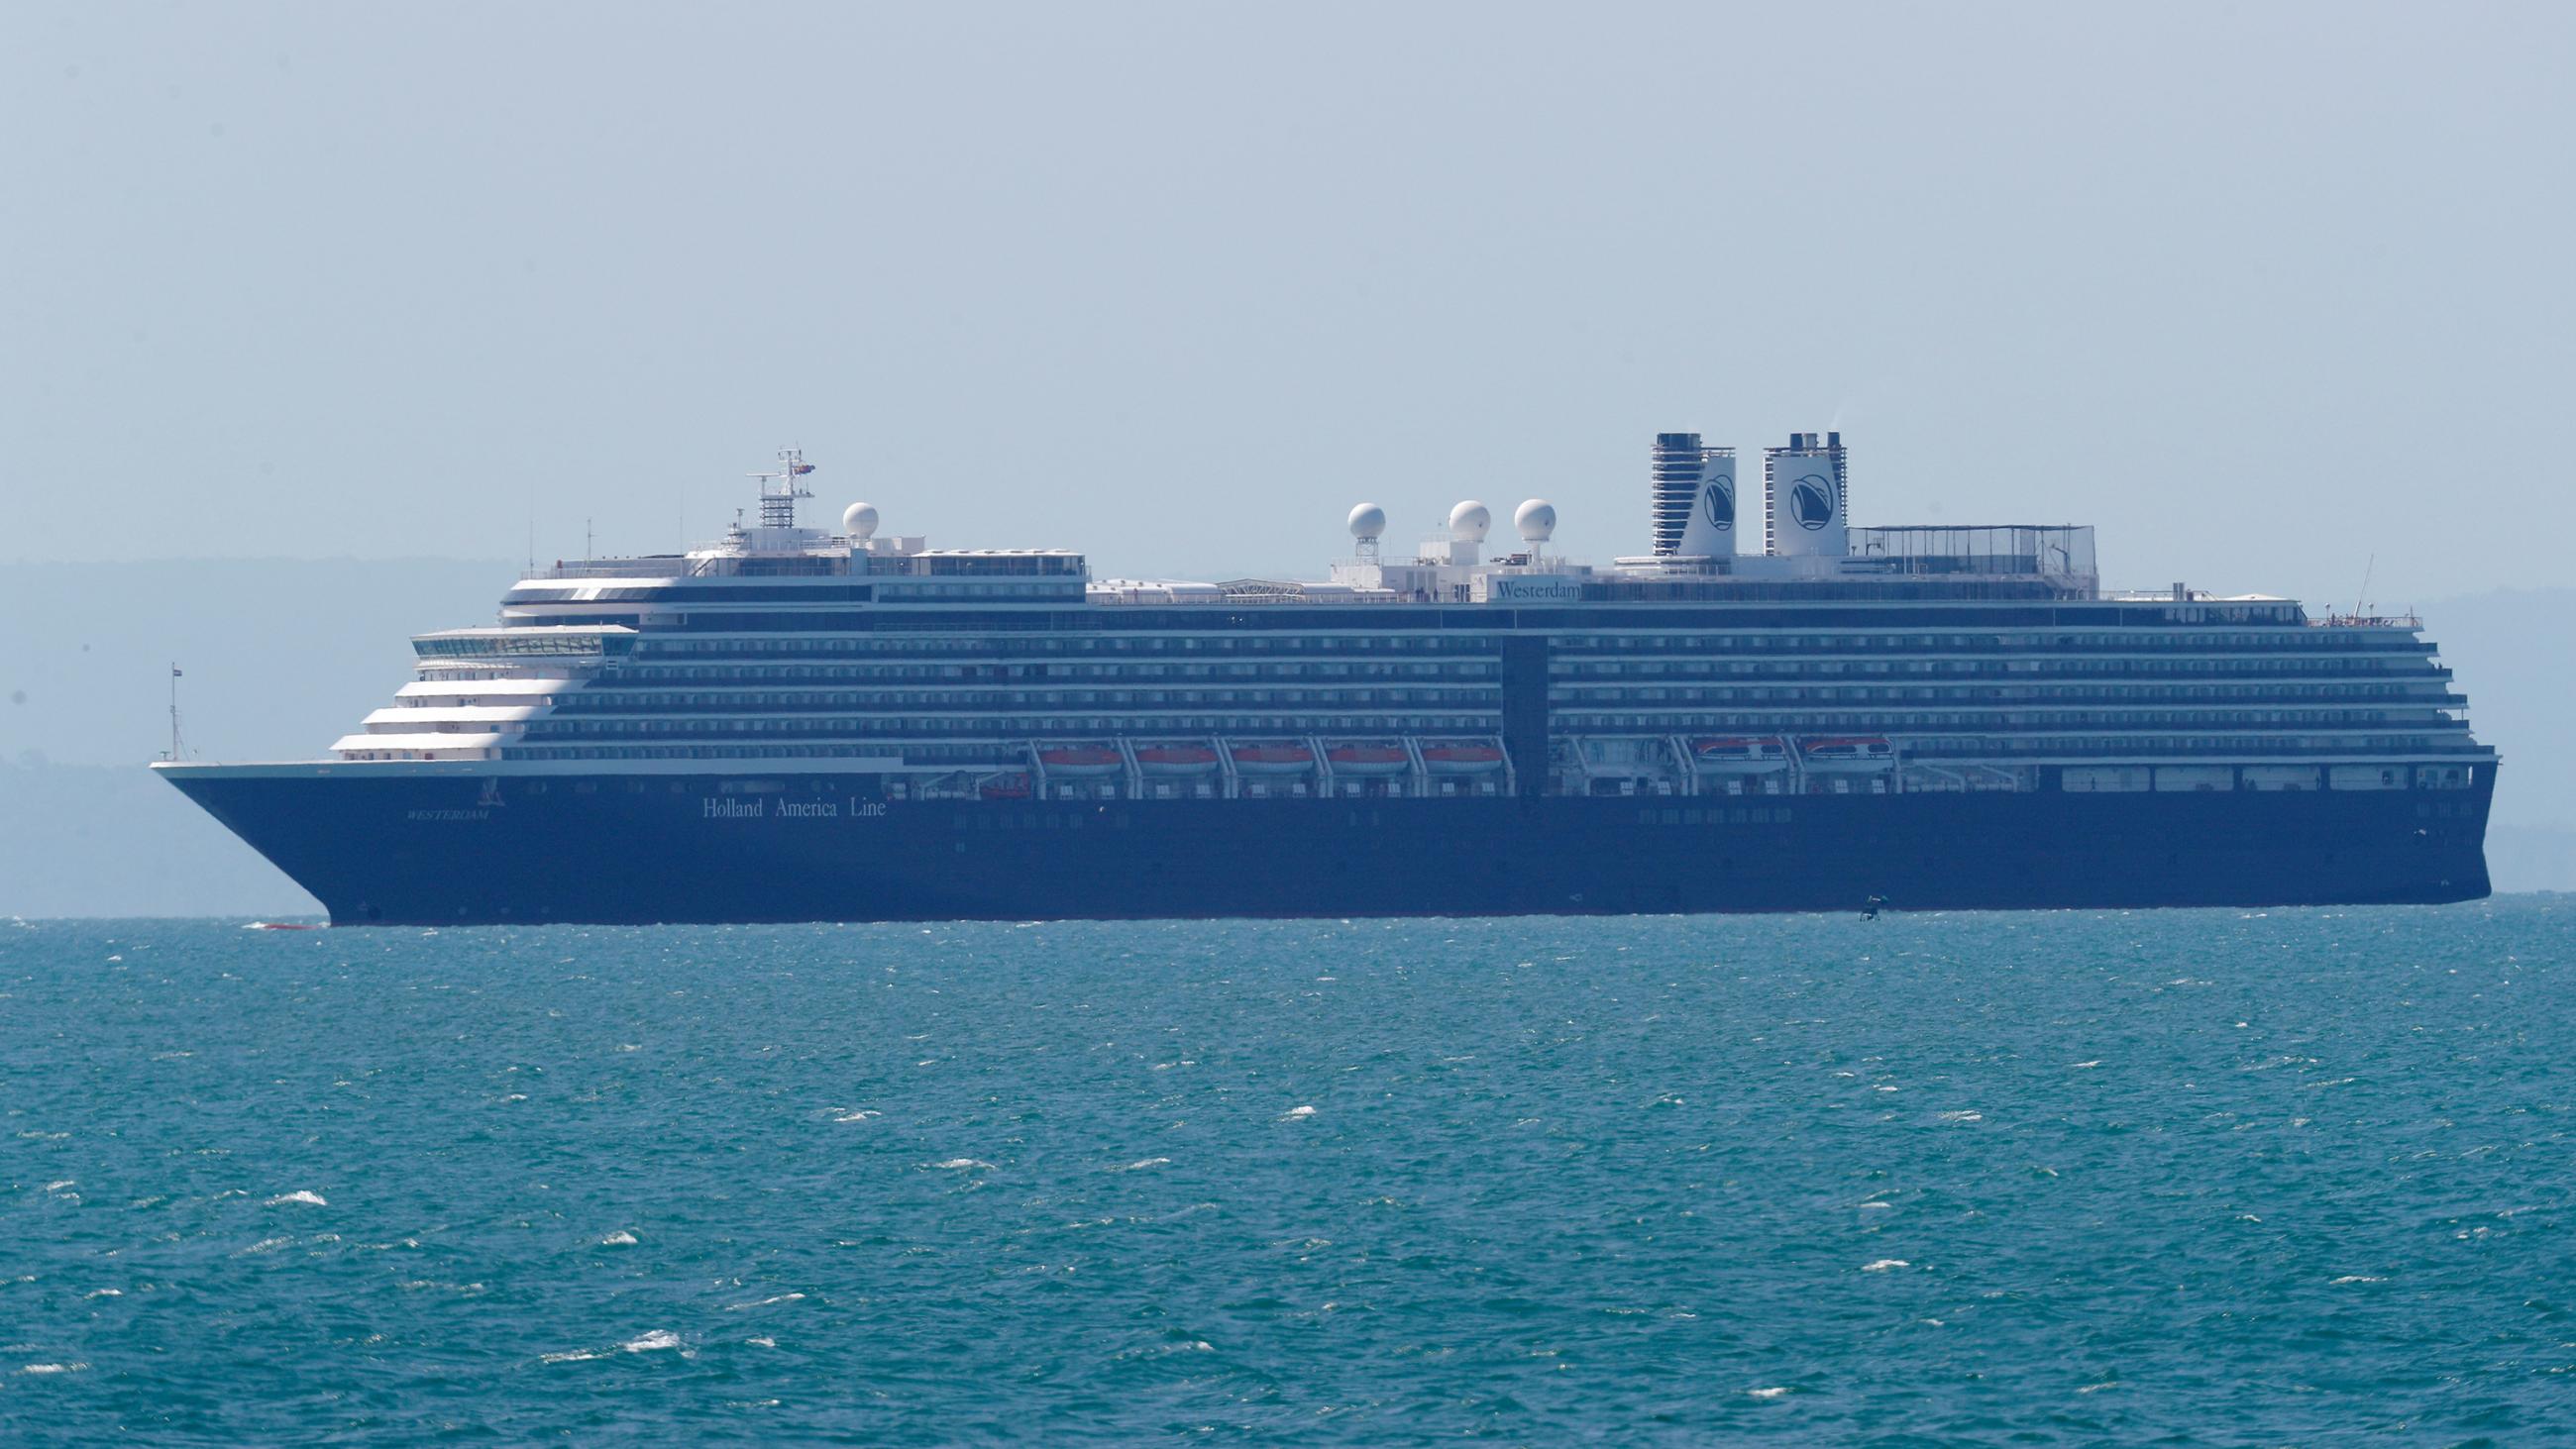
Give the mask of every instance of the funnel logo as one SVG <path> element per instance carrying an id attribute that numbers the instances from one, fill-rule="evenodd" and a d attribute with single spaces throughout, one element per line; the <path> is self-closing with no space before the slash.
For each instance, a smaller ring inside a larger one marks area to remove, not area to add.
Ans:
<path id="1" fill-rule="evenodd" d="M 1731 531 L 1735 516 L 1735 497 L 1731 478 L 1720 476 L 1708 482 L 1703 494 L 1702 506 L 1704 517 L 1718 531 Z"/>
<path id="2" fill-rule="evenodd" d="M 1834 520 L 1835 504 L 1832 482 L 1822 475 L 1811 474 L 1796 480 L 1791 489 L 1790 504 L 1792 516 L 1801 527 L 1808 530 L 1820 530 Z"/>

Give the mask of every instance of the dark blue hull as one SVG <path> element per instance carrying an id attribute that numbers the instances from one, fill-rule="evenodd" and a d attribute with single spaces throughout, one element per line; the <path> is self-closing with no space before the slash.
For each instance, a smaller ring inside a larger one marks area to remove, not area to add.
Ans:
<path id="1" fill-rule="evenodd" d="M 202 769 L 170 771 L 174 783 L 323 902 L 336 923 L 652 922 L 1552 914 L 1853 910 L 1880 896 L 1898 910 L 2452 902 L 2489 894 L 2482 842 L 2494 774 L 2481 768 L 2476 789 L 2138 794 L 2023 793 L 1811 796 L 1688 800 L 1652 798 L 881 802 L 860 797 L 847 776 L 786 777 L 783 791 L 734 795 L 740 784 L 699 777 L 479 777 Z"/>

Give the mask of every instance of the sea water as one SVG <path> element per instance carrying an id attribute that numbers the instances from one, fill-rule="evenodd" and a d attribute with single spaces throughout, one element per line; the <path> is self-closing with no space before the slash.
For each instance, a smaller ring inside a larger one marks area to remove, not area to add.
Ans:
<path id="1" fill-rule="evenodd" d="M 0 924 L 0 1439 L 11 1443 L 832 1442 L 1863 1444 L 2540 1444 L 2576 1442 L 2576 900 L 2529 896 L 2455 908 L 1799 917 L 258 932 L 231 921 Z"/>

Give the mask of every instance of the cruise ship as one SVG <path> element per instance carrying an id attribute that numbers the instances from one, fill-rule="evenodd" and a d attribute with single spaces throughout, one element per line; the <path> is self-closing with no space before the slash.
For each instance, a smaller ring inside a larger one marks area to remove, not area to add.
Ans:
<path id="1" fill-rule="evenodd" d="M 1644 469 L 1652 547 L 1597 565 L 1558 552 L 1552 504 L 1521 502 L 1498 540 L 1488 505 L 1464 500 L 1410 556 L 1388 545 L 1385 508 L 1354 508 L 1351 552 L 1318 581 L 1098 579 L 1074 551 L 934 548 L 853 503 L 833 530 L 800 521 L 814 467 L 792 448 L 758 478 L 757 515 L 689 552 L 560 562 L 516 581 L 492 624 L 416 635 L 413 679 L 318 760 L 159 763 L 155 769 L 324 903 L 334 924 L 595 923 L 2081 908 L 2464 901 L 2489 892 L 2482 845 L 2498 756 L 2471 736 L 2464 701 L 2413 617 L 2314 614 L 2286 597 L 2103 590 L 2087 526 L 1852 526 L 1848 455 L 1838 433 L 1794 433 L 1739 484 L 1736 452 L 1675 432 L 1654 437 Z"/>

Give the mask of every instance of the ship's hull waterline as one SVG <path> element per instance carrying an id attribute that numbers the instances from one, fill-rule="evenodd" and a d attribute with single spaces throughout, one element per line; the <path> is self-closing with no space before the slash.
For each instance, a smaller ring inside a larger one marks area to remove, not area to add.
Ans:
<path id="1" fill-rule="evenodd" d="M 770 776 L 751 794 L 734 778 L 605 774 L 517 778 L 336 771 L 310 773 L 215 766 L 162 767 L 176 785 L 322 901 L 336 924 L 407 925 L 1684 913 L 1860 910 L 1876 897 L 1902 910 L 2451 903 L 2489 894 L 2482 843 L 2494 772 L 2480 768 L 2475 788 L 2098 794 L 2043 792 L 1567 798 L 1288 798 L 1261 800 L 875 800 L 845 775 Z"/>

